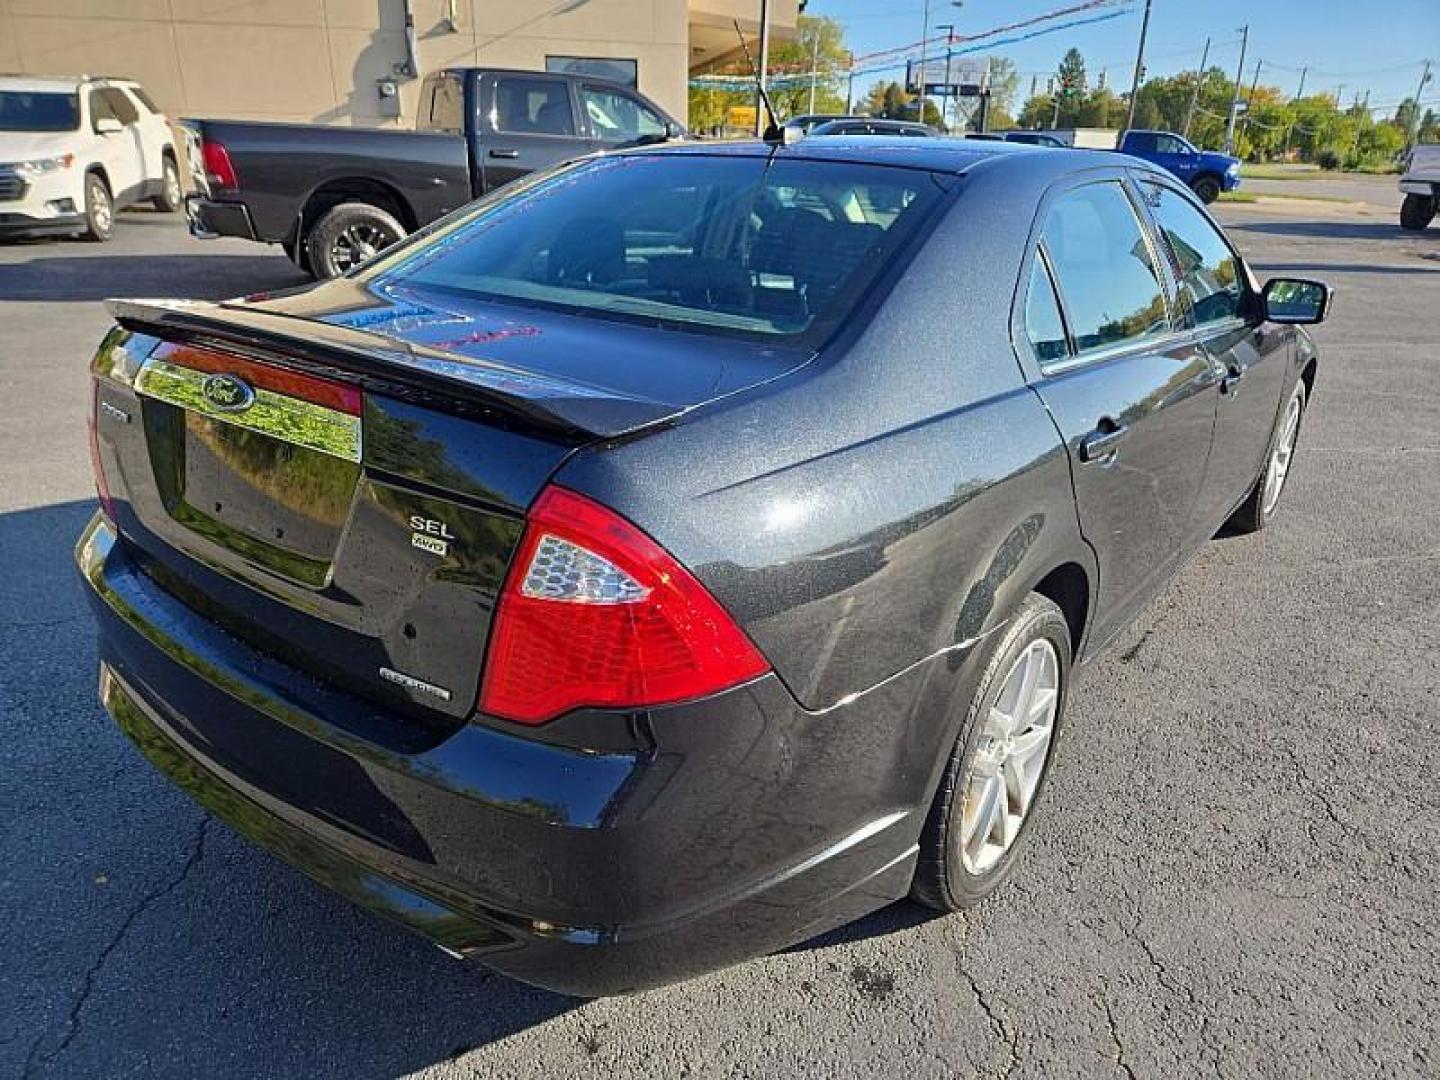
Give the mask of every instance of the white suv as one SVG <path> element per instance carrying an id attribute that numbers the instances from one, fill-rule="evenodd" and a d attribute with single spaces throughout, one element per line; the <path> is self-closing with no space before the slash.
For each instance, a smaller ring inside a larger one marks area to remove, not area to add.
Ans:
<path id="1" fill-rule="evenodd" d="M 0 234 L 77 233 L 98 240 L 110 239 L 116 210 L 148 198 L 160 210 L 175 212 L 182 203 L 180 175 L 168 121 L 137 83 L 124 79 L 0 76 Z"/>

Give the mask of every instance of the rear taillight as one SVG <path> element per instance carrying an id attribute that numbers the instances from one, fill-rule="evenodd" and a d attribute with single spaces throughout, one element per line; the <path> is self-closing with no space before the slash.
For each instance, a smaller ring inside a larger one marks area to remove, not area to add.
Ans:
<path id="1" fill-rule="evenodd" d="M 567 489 L 552 486 L 544 491 L 531 510 L 499 600 L 478 707 L 484 713 L 525 724 L 539 724 L 579 707 L 640 708 L 702 697 L 743 683 L 769 671 L 768 663 L 738 625 L 690 572 L 635 526 L 599 504 Z"/>
<path id="2" fill-rule="evenodd" d="M 206 179 L 212 189 L 236 190 L 240 187 L 237 175 L 226 149 L 222 143 L 206 140 L 202 145 L 202 157 Z"/>
<path id="3" fill-rule="evenodd" d="M 92 466 L 99 500 L 103 514 L 113 523 L 116 517 L 100 452 L 98 432 L 100 401 L 100 382 L 95 378 L 92 382 L 92 406 L 87 425 Z"/>

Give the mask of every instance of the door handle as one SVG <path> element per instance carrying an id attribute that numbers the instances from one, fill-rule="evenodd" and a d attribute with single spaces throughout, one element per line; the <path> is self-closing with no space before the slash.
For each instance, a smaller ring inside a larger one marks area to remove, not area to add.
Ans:
<path id="1" fill-rule="evenodd" d="M 515 149 L 490 149 L 488 152 L 489 157 L 500 159 L 517 159 L 519 156 L 519 151 Z"/>
<path id="2" fill-rule="evenodd" d="M 1231 368 L 1225 376 L 1220 381 L 1220 391 L 1221 395 L 1233 396 L 1237 391 L 1238 386 L 1244 375 L 1244 370 L 1237 368 Z"/>
<path id="3" fill-rule="evenodd" d="M 1093 463 L 1105 460 L 1112 456 L 1119 444 L 1128 434 L 1129 428 L 1106 417 L 1095 430 L 1082 438 L 1079 447 L 1079 457 L 1082 462 Z"/>

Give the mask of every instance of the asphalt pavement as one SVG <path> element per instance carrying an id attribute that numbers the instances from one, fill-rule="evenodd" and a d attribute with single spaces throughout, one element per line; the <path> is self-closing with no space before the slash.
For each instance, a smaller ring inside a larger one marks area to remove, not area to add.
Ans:
<path id="1" fill-rule="evenodd" d="M 972 914 L 940 918 L 904 902 L 802 947 L 681 985 L 620 999 L 577 1002 L 467 966 L 336 898 L 211 821 L 142 760 L 97 707 L 94 639 L 69 552 L 94 503 L 85 436 L 88 359 L 109 320 L 97 301 L 111 295 L 217 297 L 286 286 L 299 279 L 283 257 L 248 243 L 191 241 L 177 220 L 152 213 L 122 214 L 113 243 L 50 242 L 0 245 L 0 913 L 0 1077 L 575 1077 L 1434 1076 L 1440 1068 L 1440 792 L 1436 738 L 1440 709 L 1440 223 L 1421 236 L 1401 233 L 1389 208 L 1313 202 L 1224 206 L 1221 213 L 1259 272 L 1319 275 L 1340 288 L 1332 320 L 1317 331 L 1323 362 L 1280 517 L 1264 535 L 1212 541 L 1078 687 L 1043 812 L 1012 882 Z"/>

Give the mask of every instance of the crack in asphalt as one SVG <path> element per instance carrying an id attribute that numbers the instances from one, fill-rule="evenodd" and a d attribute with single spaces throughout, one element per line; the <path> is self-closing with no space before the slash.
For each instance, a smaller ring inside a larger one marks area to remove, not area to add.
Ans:
<path id="1" fill-rule="evenodd" d="M 33 1042 L 27 1055 L 22 1080 L 29 1080 L 38 1067 L 51 1063 L 63 1053 L 79 1034 L 82 1014 L 93 992 L 99 975 L 109 958 L 122 943 L 137 920 L 146 910 L 180 886 L 203 857 L 211 816 L 207 813 L 202 818 L 184 864 L 172 879 L 145 894 L 127 914 L 85 973 L 79 993 L 70 1008 L 65 1023 L 65 1033 L 55 1050 L 41 1056 L 38 1052 L 46 1034 L 42 1031 Z"/>
<path id="2" fill-rule="evenodd" d="M 1108 997 L 1102 994 L 1100 999 L 1107 1021 L 1110 1035 L 1115 1047 L 1115 1060 L 1116 1064 L 1130 1080 L 1137 1080 L 1134 1070 L 1126 1061 L 1124 1044 L 1120 1037 L 1112 1007 Z"/>
<path id="3" fill-rule="evenodd" d="M 975 978 L 966 970 L 957 957 L 957 968 L 967 981 L 977 1004 L 986 1017 L 993 1031 L 1007 1047 L 1008 1057 L 1002 1076 L 1008 1077 L 1019 1064 L 1018 1043 L 1018 1029 L 1012 1034 L 1004 1019 L 995 1011 Z"/>

